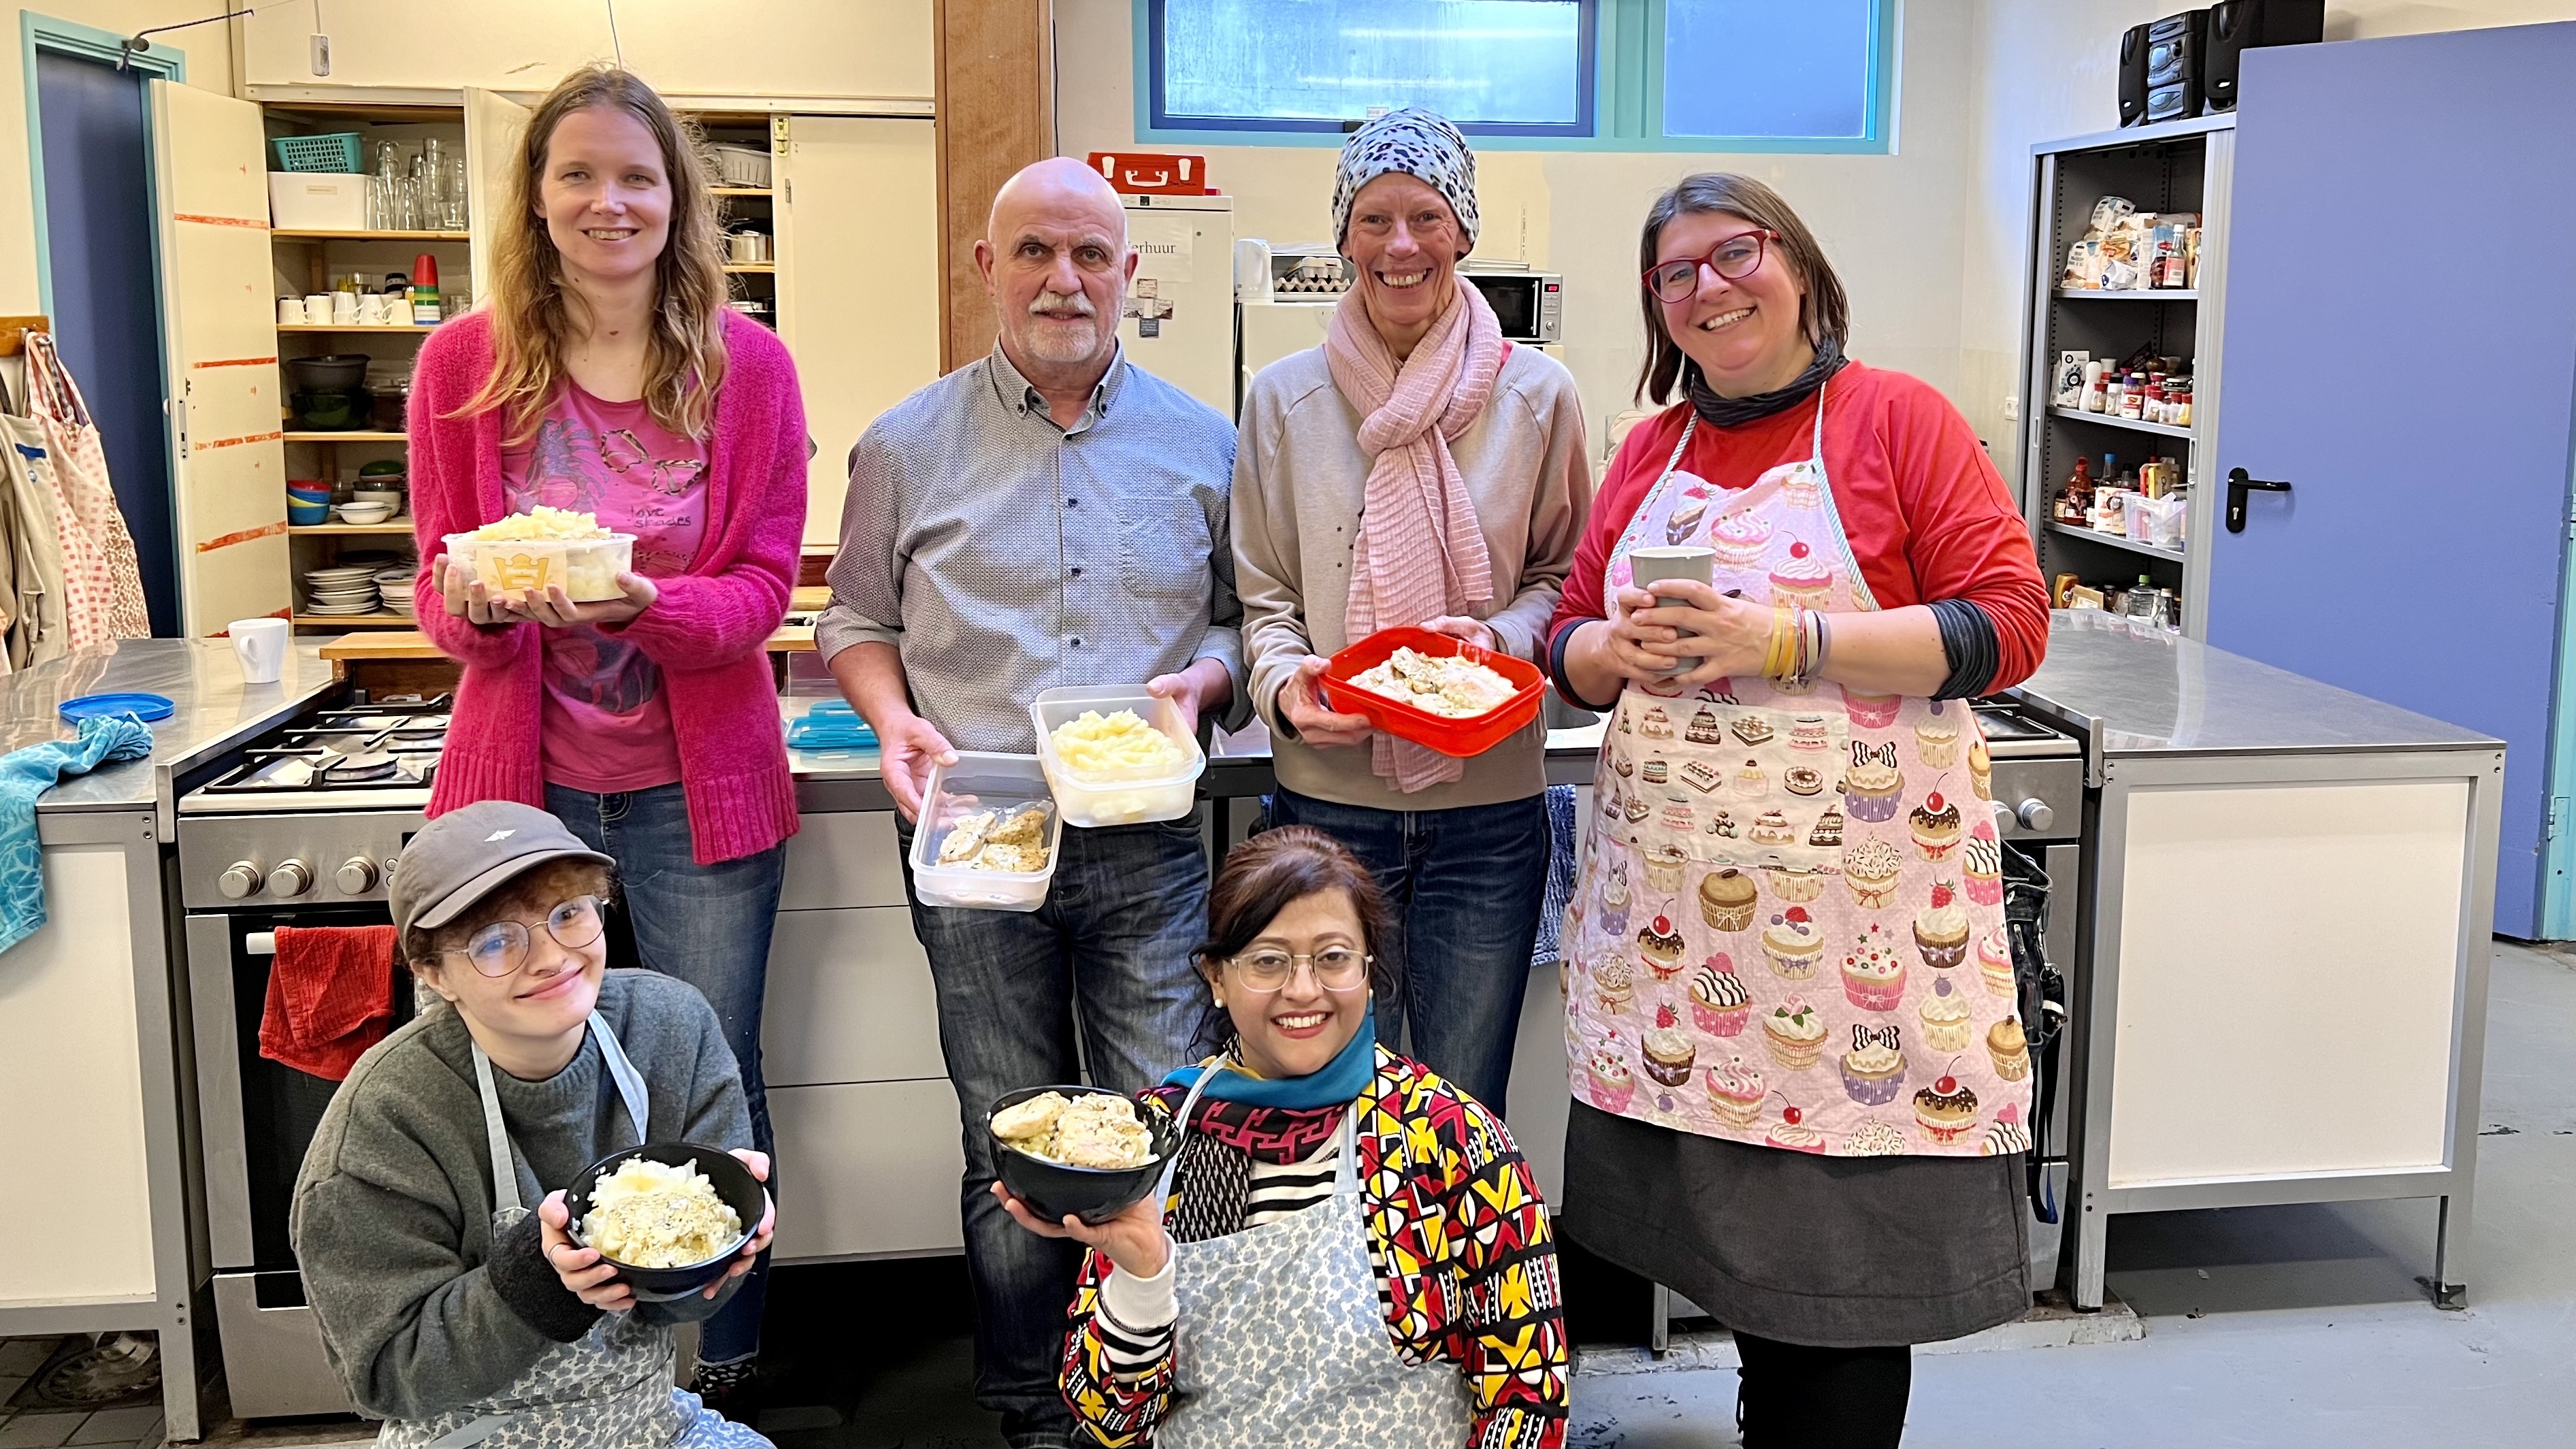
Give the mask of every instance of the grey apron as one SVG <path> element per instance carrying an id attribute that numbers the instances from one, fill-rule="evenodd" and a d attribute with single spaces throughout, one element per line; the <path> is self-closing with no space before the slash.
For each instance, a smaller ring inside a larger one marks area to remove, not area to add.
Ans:
<path id="1" fill-rule="evenodd" d="M 496 1397 L 422 1420 L 386 1422 L 376 1442 L 380 1449 L 620 1449 L 626 1446 L 769 1446 L 771 1441 L 704 1408 L 694 1395 L 673 1388 L 674 1338 L 667 1327 L 644 1324 L 631 1312 L 604 1314 L 581 1340 L 552 1348 Z M 488 1058 L 478 1043 L 472 1049 L 493 1174 L 492 1238 L 497 1240 L 528 1215 Z M 605 1020 L 595 1010 L 587 1020 L 641 1145 L 649 1136 L 649 1097 L 645 1084 Z"/>
<path id="2" fill-rule="evenodd" d="M 1365 1210 L 1358 1187 L 1355 1104 L 1344 1111 L 1332 1197 L 1294 1216 L 1215 1239 L 1173 1245 L 1177 1303 L 1174 1401 L 1154 1436 L 1158 1449 L 1212 1449 L 1216 1446 L 1280 1446 L 1284 1449 L 1452 1449 L 1465 1444 L 1474 1419 L 1466 1379 L 1459 1366 L 1435 1360 L 1409 1365 L 1393 1347 L 1368 1249 Z M 1167 1201 L 1179 1155 L 1177 1141 L 1157 1194 Z M 1184 1132 L 1199 1093 L 1213 1073 L 1204 1073 L 1181 1109 Z"/>

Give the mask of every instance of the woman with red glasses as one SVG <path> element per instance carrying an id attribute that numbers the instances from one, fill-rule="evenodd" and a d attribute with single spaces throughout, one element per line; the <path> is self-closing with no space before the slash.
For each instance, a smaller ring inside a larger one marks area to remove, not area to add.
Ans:
<path id="1" fill-rule="evenodd" d="M 1747 1445 L 1896 1445 L 1904 1425 L 1912 1346 L 2018 1318 L 2029 1305 L 2023 1186 L 2031 1065 L 2016 1012 L 1983 743 L 1965 700 L 2021 681 L 2041 662 L 2048 626 L 2047 598 L 2021 517 L 1964 418 L 1924 381 L 1847 360 L 1848 303 L 1825 254 L 1785 200 L 1746 176 L 1687 177 L 1652 205 L 1640 243 L 1648 353 L 1638 391 L 1671 406 L 1630 433 L 1605 478 L 1549 634 L 1556 686 L 1570 698 L 1612 712 L 1567 928 L 1572 1091 L 1562 1226 L 1588 1248 L 1685 1295 L 1734 1329 L 1743 1364 L 1739 1411 Z M 1634 566 L 1673 549 L 1704 549 L 1712 580 L 1633 585 Z"/>

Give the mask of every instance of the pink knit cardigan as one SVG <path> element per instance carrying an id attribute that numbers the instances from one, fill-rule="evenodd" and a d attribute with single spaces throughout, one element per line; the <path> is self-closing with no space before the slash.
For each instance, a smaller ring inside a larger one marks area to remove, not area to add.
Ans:
<path id="1" fill-rule="evenodd" d="M 729 312 L 725 335 L 729 361 L 714 416 L 704 540 L 686 575 L 659 579 L 657 602 L 619 630 L 660 667 L 678 749 L 696 862 L 710 864 L 759 852 L 797 832 L 798 818 L 766 643 L 784 616 L 796 577 L 806 508 L 808 437 L 794 365 L 782 343 L 763 326 Z M 429 574 L 448 534 L 466 532 L 506 514 L 500 459 L 502 415 L 496 410 L 461 419 L 448 416 L 477 392 L 494 367 L 490 319 L 478 311 L 440 327 L 421 347 L 409 407 L 410 492 L 421 561 L 419 625 L 435 646 L 464 667 L 429 810 L 431 816 L 486 797 L 543 805 L 539 734 L 542 710 L 541 626 L 531 622 L 485 627 L 445 613 Z"/>

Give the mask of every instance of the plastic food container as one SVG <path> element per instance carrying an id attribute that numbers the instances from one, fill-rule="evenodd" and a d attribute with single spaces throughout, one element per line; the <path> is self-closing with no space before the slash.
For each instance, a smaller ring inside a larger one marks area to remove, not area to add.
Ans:
<path id="1" fill-rule="evenodd" d="M 447 553 L 467 566 L 489 588 L 507 596 L 520 597 L 560 584 L 575 602 L 614 600 L 624 595 L 616 576 L 632 569 L 633 535 L 613 534 L 604 539 L 568 540 L 531 539 L 515 540 L 478 539 L 470 533 L 445 535 Z"/>
<path id="2" fill-rule="evenodd" d="M 1537 718 L 1544 692 L 1544 675 L 1527 661 L 1482 649 L 1457 638 L 1414 627 L 1399 627 L 1380 631 L 1332 655 L 1321 681 L 1326 700 L 1336 712 L 1365 716 L 1380 730 L 1450 756 L 1465 758 L 1485 753 Z M 1446 718 L 1352 684 L 1348 681 L 1406 647 L 1430 656 L 1465 656 L 1496 671 L 1519 687 L 1507 702 L 1479 716 Z"/>
<path id="3" fill-rule="evenodd" d="M 1044 902 L 1060 857 L 1064 819 L 1051 794 L 1044 769 L 1036 756 L 960 751 L 954 766 L 934 766 L 925 794 L 921 824 L 914 832 L 910 860 L 917 897 L 927 905 L 1031 912 Z M 1050 805 L 1046 865 L 1037 872 L 1013 873 L 937 865 L 939 853 L 958 819 L 985 808 L 1005 809 L 1040 801 Z"/>
<path id="4" fill-rule="evenodd" d="M 1206 759 L 1193 733 L 1185 727 L 1177 704 L 1139 688 L 1065 688 L 1042 691 L 1030 708 L 1041 763 L 1065 823 L 1083 829 L 1173 820 L 1188 814 L 1194 805 L 1196 782 L 1205 770 Z M 1129 709 L 1175 742 L 1183 752 L 1186 764 L 1170 772 L 1075 774 L 1058 756 L 1051 736 L 1056 728 L 1090 710 L 1107 715 Z"/>

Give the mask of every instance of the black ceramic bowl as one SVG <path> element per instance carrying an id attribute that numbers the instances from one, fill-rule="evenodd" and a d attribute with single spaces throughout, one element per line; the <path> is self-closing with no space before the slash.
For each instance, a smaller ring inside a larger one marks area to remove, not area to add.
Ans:
<path id="1" fill-rule="evenodd" d="M 1172 1124 L 1144 1116 L 1149 1130 L 1154 1133 L 1154 1154 L 1145 1165 L 1130 1168 L 1106 1169 L 1073 1166 L 1025 1153 L 997 1137 L 993 1141 L 999 1177 L 1006 1187 L 1044 1221 L 1057 1224 L 1069 1213 L 1096 1227 L 1151 1193 L 1175 1144 L 1176 1132 Z M 994 1115 L 1050 1090 L 1071 1098 L 1089 1095 L 1121 1095 L 1104 1089 L 1077 1085 L 1039 1085 L 1016 1090 L 996 1099 L 983 1118 L 988 1135 Z"/>
<path id="2" fill-rule="evenodd" d="M 711 1181 L 719 1197 L 732 1207 L 746 1230 L 718 1253 L 695 1264 L 664 1268 L 641 1267 L 602 1256 L 619 1269 L 619 1278 L 629 1284 L 639 1302 L 667 1301 L 700 1292 L 723 1276 L 762 1218 L 765 1202 L 763 1186 L 739 1160 L 721 1148 L 683 1142 L 659 1142 L 612 1152 L 582 1170 L 565 1191 L 572 1239 L 586 1246 L 580 1227 L 591 1206 L 590 1196 L 598 1180 L 634 1156 L 673 1166 L 692 1163 Z"/>

